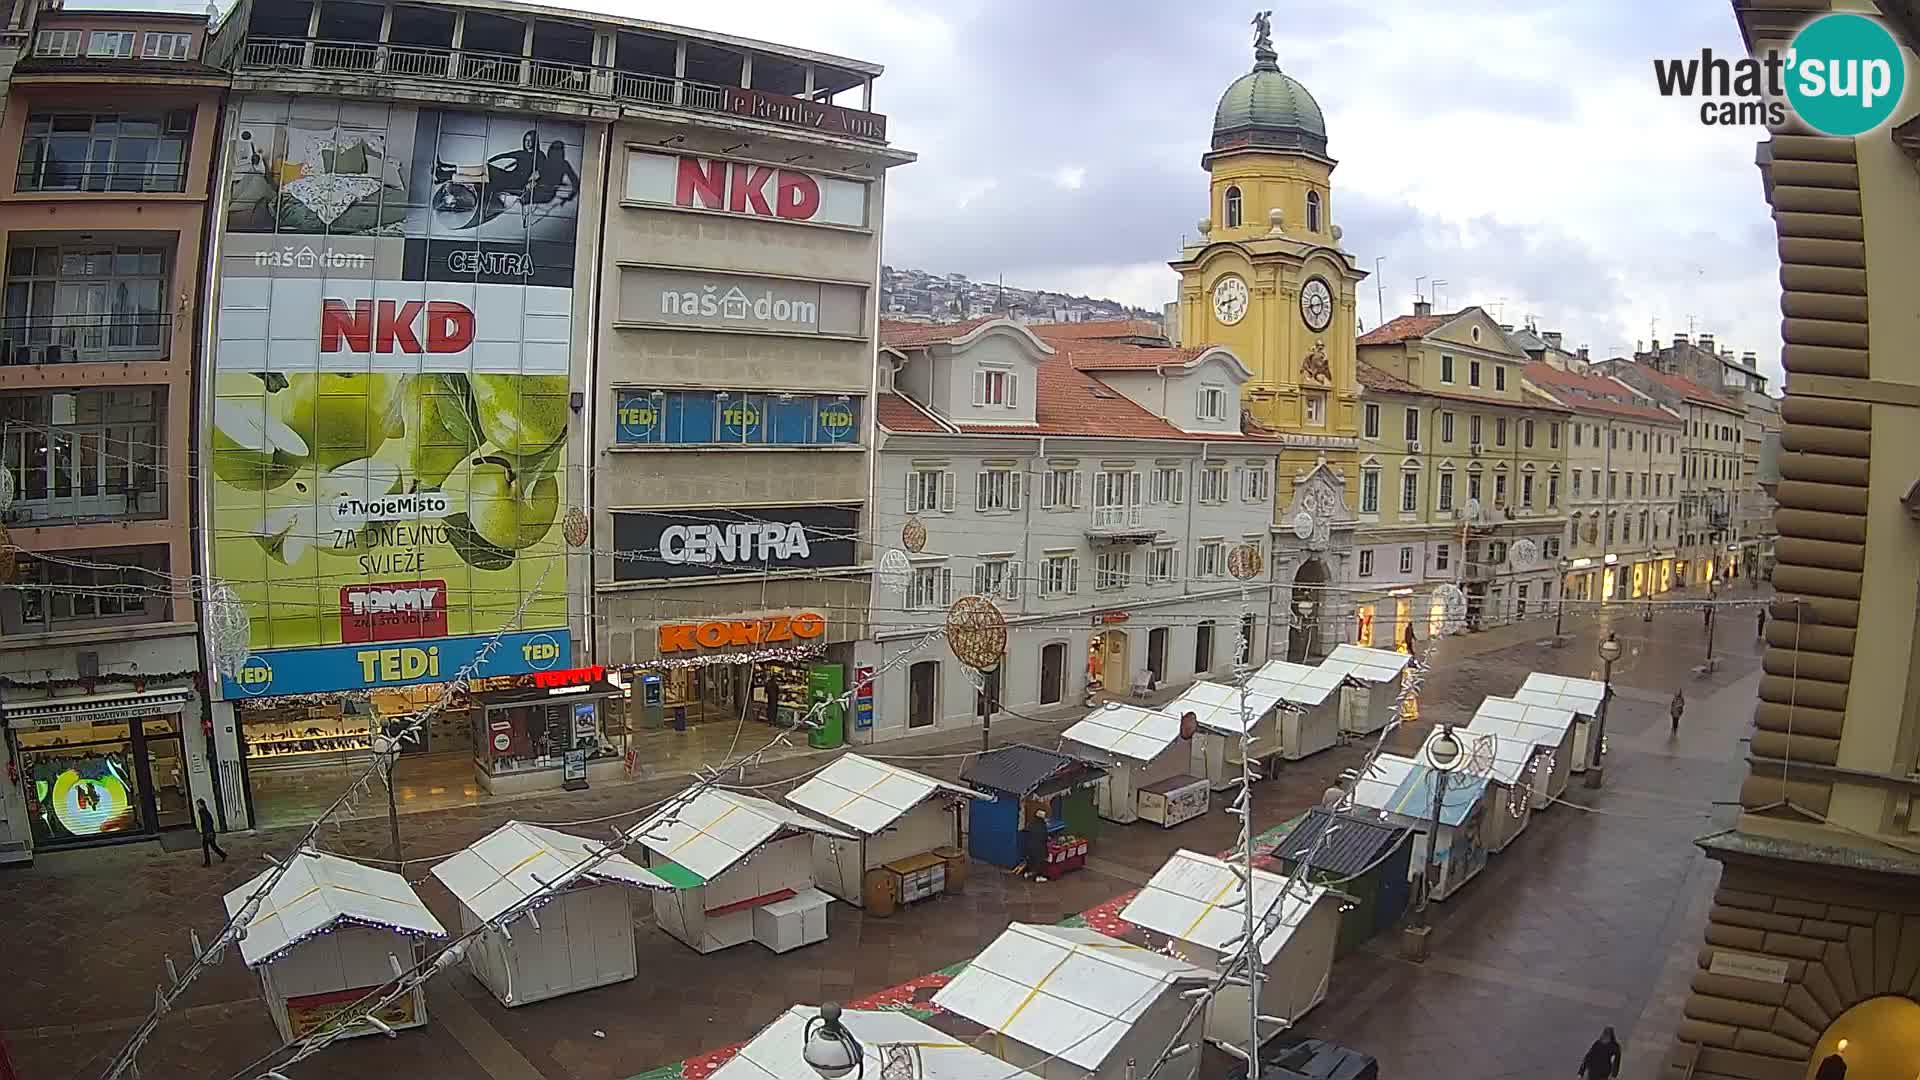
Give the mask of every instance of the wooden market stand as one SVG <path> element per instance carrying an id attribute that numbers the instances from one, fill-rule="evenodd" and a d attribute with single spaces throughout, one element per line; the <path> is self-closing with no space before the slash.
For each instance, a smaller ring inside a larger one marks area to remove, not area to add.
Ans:
<path id="1" fill-rule="evenodd" d="M 1080 868 L 1101 827 L 1093 791 L 1105 775 L 1105 769 L 1062 753 L 1024 744 L 1016 744 L 985 752 L 970 760 L 961 772 L 962 783 L 991 797 L 972 801 L 969 810 L 969 853 L 976 859 L 1009 869 L 1025 864 L 1021 827 L 1038 810 L 1046 811 L 1050 834 L 1046 877 Z"/>
<path id="2" fill-rule="evenodd" d="M 1184 744 L 1179 715 L 1110 701 L 1062 732 L 1063 748 L 1075 756 L 1106 768 L 1108 774 L 1095 790 L 1096 810 L 1104 819 L 1123 824 L 1144 818 L 1168 828 L 1207 812 L 1210 792 L 1206 781 L 1187 774 L 1192 756 Z"/>
<path id="3" fill-rule="evenodd" d="M 784 797 L 788 803 L 857 837 L 852 844 L 821 833 L 812 839 L 813 875 L 818 886 L 839 899 L 879 914 L 891 913 L 893 903 L 908 903 L 962 887 L 967 859 L 961 847 L 961 810 L 969 800 L 992 798 L 987 794 L 848 752 Z"/>

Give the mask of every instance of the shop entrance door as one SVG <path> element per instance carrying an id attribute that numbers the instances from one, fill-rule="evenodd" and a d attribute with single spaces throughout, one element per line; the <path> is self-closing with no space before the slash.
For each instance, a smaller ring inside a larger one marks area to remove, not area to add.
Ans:
<path id="1" fill-rule="evenodd" d="M 1109 695 L 1121 696 L 1131 692 L 1131 682 L 1128 670 L 1128 636 L 1125 631 L 1110 630 L 1105 633 L 1102 657 L 1103 687 Z"/>
<path id="2" fill-rule="evenodd" d="M 934 726 L 936 714 L 936 690 L 939 668 L 938 661 L 922 661 L 911 665 L 909 672 L 910 684 L 908 726 L 914 728 Z"/>
<path id="3" fill-rule="evenodd" d="M 1052 643 L 1043 648 L 1041 663 L 1039 698 L 1042 705 L 1061 703 L 1064 692 L 1064 669 L 1066 645 L 1062 643 Z"/>
<path id="4" fill-rule="evenodd" d="M 1164 683 L 1166 676 L 1166 663 L 1169 631 L 1166 627 L 1153 628 L 1149 633 L 1147 666 L 1156 687 Z"/>
<path id="5" fill-rule="evenodd" d="M 142 736 L 136 748 L 136 766 L 142 771 L 141 786 L 145 794 L 145 814 L 157 830 L 189 828 L 195 825 L 186 758 L 178 713 L 170 716 L 146 718 L 142 723 Z"/>

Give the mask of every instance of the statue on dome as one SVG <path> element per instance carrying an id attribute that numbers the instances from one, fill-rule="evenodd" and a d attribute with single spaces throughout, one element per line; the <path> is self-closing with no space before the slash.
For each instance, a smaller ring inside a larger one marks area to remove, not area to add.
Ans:
<path id="1" fill-rule="evenodd" d="M 1273 47 L 1271 36 L 1271 10 L 1257 11 L 1252 20 L 1252 25 L 1256 31 L 1255 48 L 1256 52 L 1265 50 L 1270 51 Z"/>

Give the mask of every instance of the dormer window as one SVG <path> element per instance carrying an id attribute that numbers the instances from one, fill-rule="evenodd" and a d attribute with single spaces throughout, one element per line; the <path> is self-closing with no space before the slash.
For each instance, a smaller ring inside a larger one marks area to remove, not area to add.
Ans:
<path id="1" fill-rule="evenodd" d="M 1224 220 L 1227 228 L 1236 228 L 1241 226 L 1243 217 L 1241 190 L 1236 186 L 1231 186 L 1226 189 L 1224 200 Z"/>
<path id="2" fill-rule="evenodd" d="M 167 33 L 148 31 L 143 36 L 141 50 L 142 59 L 177 60 L 187 60 L 190 56 L 192 35 L 187 33 Z"/>
<path id="3" fill-rule="evenodd" d="M 1226 394 L 1224 388 L 1217 386 L 1202 386 L 1199 391 L 1199 399 L 1197 413 L 1199 419 L 1210 421 L 1222 421 L 1226 419 Z"/>
<path id="4" fill-rule="evenodd" d="M 1321 232 L 1322 203 L 1318 192 L 1308 191 L 1306 198 L 1306 212 L 1307 228 L 1309 232 L 1317 233 Z"/>
<path id="5" fill-rule="evenodd" d="M 1006 369 L 980 368 L 975 371 L 973 405 L 983 407 L 1000 406 L 1008 408 L 1017 408 L 1017 373 Z"/>
<path id="6" fill-rule="evenodd" d="M 86 56 L 93 58 L 130 58 L 133 54 L 136 33 L 132 31 L 104 31 L 96 30 L 89 33 Z"/>

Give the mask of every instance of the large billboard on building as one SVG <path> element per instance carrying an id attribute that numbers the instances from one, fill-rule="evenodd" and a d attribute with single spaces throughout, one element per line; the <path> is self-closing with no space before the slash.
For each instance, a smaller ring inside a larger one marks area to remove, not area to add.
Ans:
<path id="1" fill-rule="evenodd" d="M 612 515 L 613 541 L 618 554 L 613 564 L 614 580 L 633 581 L 788 570 L 840 568 L 855 565 L 858 510 L 848 507 L 802 505 L 798 506 L 656 511 L 617 511 Z"/>
<path id="2" fill-rule="evenodd" d="M 499 675 L 567 666 L 565 546 L 559 525 L 568 491 L 572 293 L 585 130 L 572 122 L 309 98 L 248 97 L 232 106 L 211 423 L 212 576 L 229 583 L 250 609 L 254 661 L 223 685 L 228 699 L 442 681 L 455 676 L 495 634 L 513 628 L 481 673 Z"/>

